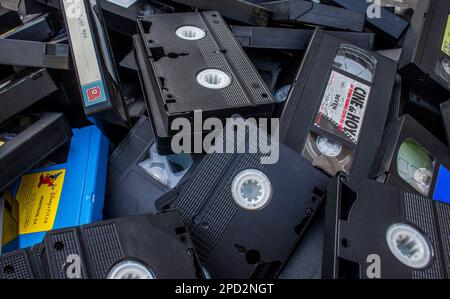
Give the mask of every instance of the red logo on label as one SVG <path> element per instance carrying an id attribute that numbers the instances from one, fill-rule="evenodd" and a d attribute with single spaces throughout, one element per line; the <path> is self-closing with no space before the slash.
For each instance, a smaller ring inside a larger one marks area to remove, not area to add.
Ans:
<path id="1" fill-rule="evenodd" d="M 101 98 L 101 91 L 100 87 L 96 86 L 98 87 L 88 88 L 86 92 L 87 92 L 88 101 L 90 101 L 91 102 Z"/>

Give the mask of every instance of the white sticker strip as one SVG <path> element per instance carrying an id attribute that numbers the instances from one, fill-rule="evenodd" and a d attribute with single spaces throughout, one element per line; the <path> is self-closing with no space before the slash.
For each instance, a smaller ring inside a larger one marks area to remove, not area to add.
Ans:
<path id="1" fill-rule="evenodd" d="M 97 60 L 95 48 L 90 26 L 88 19 L 85 3 L 83 0 L 63 0 L 64 10 L 66 17 L 68 30 L 77 72 L 79 77 L 81 87 L 85 106 L 90 106 L 100 102 L 106 101 L 106 97 L 102 80 L 99 64 Z"/>

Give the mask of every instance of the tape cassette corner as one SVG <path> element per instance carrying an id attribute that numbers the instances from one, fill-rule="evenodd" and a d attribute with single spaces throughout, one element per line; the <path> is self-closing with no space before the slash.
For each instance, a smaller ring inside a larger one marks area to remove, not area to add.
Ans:
<path id="1" fill-rule="evenodd" d="M 292 88 L 281 117 L 281 140 L 328 174 L 334 176 L 339 173 L 358 173 L 366 178 L 370 173 L 370 166 L 376 155 L 377 150 L 380 145 L 384 127 L 389 111 L 389 104 L 396 72 L 396 63 L 378 54 L 361 48 L 329 34 L 322 30 L 317 29 L 313 37 L 297 76 L 296 83 Z"/>
<path id="2" fill-rule="evenodd" d="M 447 266 L 449 261 L 448 248 L 449 243 L 448 232 L 448 219 L 450 208 L 448 204 L 410 193 L 406 193 L 396 188 L 373 181 L 352 177 L 345 179 L 341 177 L 331 181 L 328 190 L 326 212 L 323 278 L 354 279 L 441 279 L 449 277 L 449 270 Z"/>
<path id="3" fill-rule="evenodd" d="M 378 152 L 377 163 L 374 164 L 374 178 L 380 182 L 395 186 L 403 190 L 444 202 L 450 202 L 450 194 L 445 186 L 449 184 L 450 165 L 448 155 L 448 147 L 444 144 L 411 116 L 405 115 L 388 125 L 386 129 L 384 138 L 385 142 Z"/>
<path id="4" fill-rule="evenodd" d="M 49 267 L 49 274 L 51 278 L 60 279 L 86 278 L 95 279 L 157 279 L 180 278 L 189 279 L 200 278 L 202 274 L 197 256 L 188 233 L 177 211 L 169 211 L 159 214 L 146 214 L 130 217 L 120 218 L 77 227 L 58 230 L 47 233 L 44 241 L 45 247 L 45 257 Z M 146 235 L 137 232 L 142 230 L 147 231 Z M 169 247 L 171 254 L 166 254 Z"/>

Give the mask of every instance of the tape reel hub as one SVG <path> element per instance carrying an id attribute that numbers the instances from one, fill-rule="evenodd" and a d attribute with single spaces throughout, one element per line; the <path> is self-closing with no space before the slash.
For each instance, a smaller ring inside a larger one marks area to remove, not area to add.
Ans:
<path id="1" fill-rule="evenodd" d="M 432 250 L 426 238 L 416 229 L 411 226 L 404 224 L 394 224 L 388 228 L 387 235 L 386 235 L 389 248 L 393 255 L 401 262 L 407 266 L 416 269 L 421 269 L 425 267 L 430 263 L 432 256 Z"/>
<path id="2" fill-rule="evenodd" d="M 248 169 L 240 172 L 234 177 L 231 188 L 233 198 L 238 205 L 243 208 L 249 210 L 258 210 L 264 208 L 270 200 L 272 195 L 272 187 L 269 178 L 261 171 L 254 169 Z"/>
<path id="3" fill-rule="evenodd" d="M 317 148 L 318 148 L 321 153 L 329 157 L 336 157 L 341 154 L 342 150 L 342 146 L 339 144 L 325 137 L 321 136 L 319 136 L 316 141 Z"/>
<path id="4" fill-rule="evenodd" d="M 206 32 L 202 29 L 198 27 L 192 26 L 182 26 L 176 30 L 176 35 L 180 38 L 193 41 L 202 39 L 206 36 Z"/>
<path id="5" fill-rule="evenodd" d="M 204 87 L 211 89 L 220 89 L 228 87 L 231 83 L 231 78 L 229 75 L 222 71 L 217 69 L 208 69 L 201 71 L 197 76 L 197 82 Z"/>
<path id="6" fill-rule="evenodd" d="M 127 260 L 128 261 L 123 261 L 117 264 L 108 272 L 107 279 L 155 279 L 155 276 L 149 269 L 139 262 Z"/>

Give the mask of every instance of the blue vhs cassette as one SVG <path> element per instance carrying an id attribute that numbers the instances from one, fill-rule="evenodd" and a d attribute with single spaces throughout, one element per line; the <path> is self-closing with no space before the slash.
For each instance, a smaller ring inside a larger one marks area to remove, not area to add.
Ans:
<path id="1" fill-rule="evenodd" d="M 28 247 L 42 242 L 45 234 L 49 230 L 81 225 L 101 220 L 105 194 L 109 141 L 96 126 L 91 126 L 80 129 L 74 129 L 72 138 L 66 161 L 60 164 L 53 164 L 49 166 L 38 168 L 21 177 L 12 188 L 11 192 L 17 201 L 19 209 L 17 236 L 14 240 L 4 245 L 3 250 L 5 252 L 15 249 Z"/>

